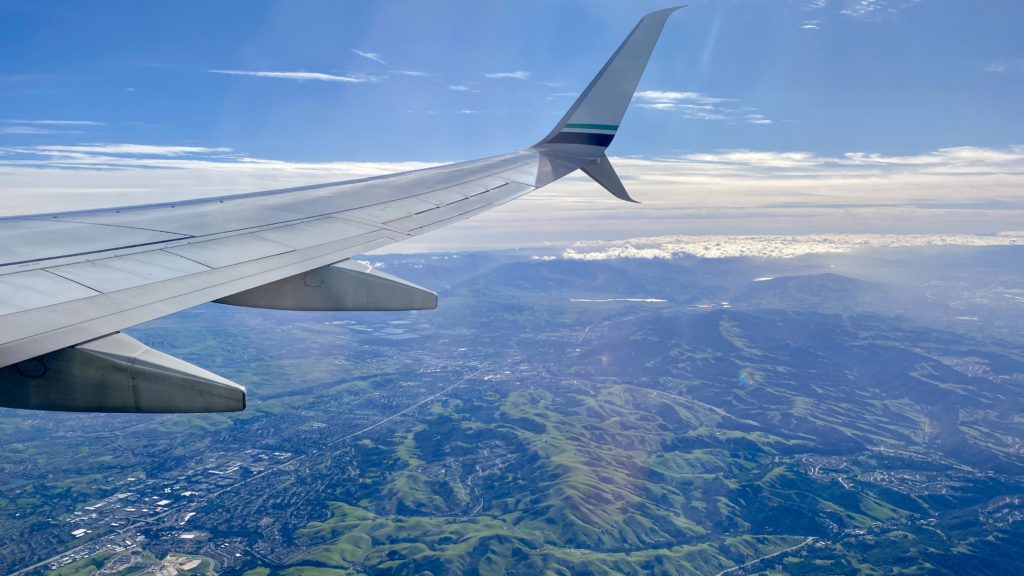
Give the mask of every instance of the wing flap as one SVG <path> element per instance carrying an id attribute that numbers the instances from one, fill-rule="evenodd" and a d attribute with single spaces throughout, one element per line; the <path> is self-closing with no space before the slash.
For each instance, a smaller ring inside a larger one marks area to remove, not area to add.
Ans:
<path id="1" fill-rule="evenodd" d="M 102 293 L 108 293 L 207 271 L 211 268 L 185 258 L 159 249 L 153 251 L 96 260 L 51 268 L 46 271 Z"/>
<path id="2" fill-rule="evenodd" d="M 418 234 L 422 233 L 421 229 L 439 222 L 446 221 L 477 210 L 495 205 L 500 198 L 519 193 L 526 193 L 534 188 L 518 183 L 507 182 L 503 185 L 496 187 L 486 192 L 412 216 L 389 222 L 389 226 L 408 231 L 412 234 Z"/>
<path id="3" fill-rule="evenodd" d="M 18 264 L 51 260 L 72 255 L 86 256 L 116 249 L 155 245 L 164 242 L 184 238 L 184 235 L 120 226 L 105 226 L 76 222 L 59 221 L 50 219 L 0 220 L 0 267 L 11 266 Z M 0 268 L 0 274 L 4 274 L 4 269 Z"/>
<path id="4" fill-rule="evenodd" d="M 324 244 L 342 239 L 351 238 L 374 231 L 379 229 L 368 225 L 330 216 L 316 220 L 264 230 L 252 235 L 262 238 L 296 249 L 301 249 Z"/>
<path id="5" fill-rule="evenodd" d="M 221 268 L 227 266 L 292 251 L 294 249 L 255 234 L 246 234 L 196 242 L 167 248 L 164 250 L 212 268 Z"/>
<path id="6" fill-rule="evenodd" d="M 443 206 L 466 198 L 485 193 L 499 186 L 506 184 L 507 180 L 494 176 L 489 176 L 469 182 L 429 192 L 419 197 L 423 200 L 432 203 L 438 206 Z"/>
<path id="7" fill-rule="evenodd" d="M 34 308 L 39 308 L 69 301 L 86 298 L 99 294 L 99 292 L 43 270 L 33 270 L 0 276 L 0 316 Z"/>
<path id="8" fill-rule="evenodd" d="M 417 198 L 408 198 L 392 202 L 375 205 L 344 212 L 339 215 L 346 218 L 353 218 L 383 224 L 398 219 L 436 208 L 436 205 L 421 199 Z"/>

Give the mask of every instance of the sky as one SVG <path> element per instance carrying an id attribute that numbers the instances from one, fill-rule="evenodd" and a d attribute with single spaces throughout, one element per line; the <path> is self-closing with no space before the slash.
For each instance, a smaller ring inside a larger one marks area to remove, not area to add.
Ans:
<path id="1" fill-rule="evenodd" d="M 133 204 L 337 180 L 488 156 L 529 146 L 549 131 L 641 15 L 673 3 L 651 0 L 386 1 L 48 2 L 0 0 L 0 215 Z M 1024 4 L 1016 0 L 695 0 L 670 20 L 609 154 L 640 207 L 619 203 L 583 177 L 574 176 L 463 224 L 425 236 L 405 249 L 464 249 L 664 235 L 841 233 L 986 234 L 1024 229 L 1024 35 Z"/>

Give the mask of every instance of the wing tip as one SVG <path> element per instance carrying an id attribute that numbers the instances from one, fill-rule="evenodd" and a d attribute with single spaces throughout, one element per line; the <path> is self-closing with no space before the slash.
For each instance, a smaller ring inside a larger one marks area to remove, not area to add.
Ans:
<path id="1" fill-rule="evenodd" d="M 649 13 L 642 17 L 641 21 L 651 17 L 660 17 L 667 18 L 677 11 L 682 9 L 688 7 L 688 5 L 677 5 L 677 6 L 656 10 Z"/>

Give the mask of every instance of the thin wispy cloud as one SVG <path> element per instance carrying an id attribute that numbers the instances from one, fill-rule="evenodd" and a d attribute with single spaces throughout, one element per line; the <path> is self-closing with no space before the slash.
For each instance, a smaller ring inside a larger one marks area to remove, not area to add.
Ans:
<path id="1" fill-rule="evenodd" d="M 573 98 L 578 97 L 579 94 L 574 92 L 564 92 L 562 93 L 554 93 L 549 95 L 544 98 L 547 100 L 553 100 L 567 98 Z"/>
<path id="2" fill-rule="evenodd" d="M 999 73 L 1016 72 L 1024 72 L 1024 59 L 998 59 L 987 64 L 983 69 L 987 72 Z"/>
<path id="3" fill-rule="evenodd" d="M 45 119 L 39 120 L 17 119 L 6 119 L 2 122 L 13 124 L 37 125 L 44 126 L 98 126 L 104 124 L 101 122 L 86 120 L 63 120 Z"/>
<path id="4" fill-rule="evenodd" d="M 390 72 L 394 74 L 407 76 L 414 77 L 428 77 L 433 76 L 429 73 L 420 71 L 410 70 L 391 70 Z"/>
<path id="5" fill-rule="evenodd" d="M 380 81 L 381 77 L 361 75 L 340 75 L 316 72 L 294 71 L 255 71 L 245 70 L 211 69 L 209 72 L 218 74 L 292 80 L 297 81 L 318 81 L 356 84 L 369 82 Z"/>
<path id="6" fill-rule="evenodd" d="M 47 155 L 87 154 L 128 155 L 159 156 L 207 155 L 227 153 L 232 152 L 231 148 L 191 146 L 130 144 L 86 144 L 82 145 L 43 145 L 30 148 L 13 148 L 8 150 L 31 152 Z"/>
<path id="7" fill-rule="evenodd" d="M 7 135 L 37 135 L 58 134 L 66 131 L 34 125 L 11 125 L 7 126 L 0 126 L 0 134 Z"/>
<path id="8" fill-rule="evenodd" d="M 732 99 L 712 97 L 698 92 L 664 91 L 647 90 L 649 91 L 640 91 L 635 94 L 636 99 L 647 102 L 662 103 L 677 103 L 683 101 L 704 104 L 714 104 L 729 101 Z"/>
<path id="9" fill-rule="evenodd" d="M 857 19 L 870 20 L 876 20 L 896 14 L 907 8 L 919 3 L 924 0 L 854 0 L 856 1 L 846 3 L 839 13 L 845 16 Z"/>
<path id="10" fill-rule="evenodd" d="M 387 65 L 387 62 L 383 60 L 381 56 L 377 53 L 359 50 L 354 48 L 350 50 L 356 54 L 362 57 L 381 64 L 383 65 Z"/>
<path id="11" fill-rule="evenodd" d="M 481 91 L 464 84 L 451 84 L 447 86 L 451 91 L 460 92 L 478 93 Z"/>
<path id="12" fill-rule="evenodd" d="M 859 0 L 851 4 L 846 8 L 840 11 L 841 14 L 854 17 L 863 17 L 868 15 L 881 9 L 885 5 L 879 0 Z"/>
<path id="13" fill-rule="evenodd" d="M 924 0 L 842 0 L 838 2 L 831 2 L 827 0 L 806 0 L 803 5 L 804 10 L 814 13 L 818 18 L 803 20 L 799 27 L 804 30 L 817 30 L 821 28 L 823 20 L 819 17 L 827 18 L 831 14 L 862 21 L 880 21 L 891 17 Z"/>
<path id="14" fill-rule="evenodd" d="M 485 78 L 498 79 L 506 79 L 531 80 L 531 72 L 527 71 L 512 71 L 510 72 L 500 72 L 484 74 Z"/>
<path id="15" fill-rule="evenodd" d="M 5 119 L 0 121 L 0 135 L 43 135 L 66 134 L 83 134 L 82 128 L 100 126 L 101 122 L 85 120 L 39 119 Z"/>
<path id="16" fill-rule="evenodd" d="M 674 91 L 641 91 L 636 93 L 634 99 L 639 107 L 657 110 L 680 113 L 686 118 L 713 121 L 723 121 L 733 123 L 743 123 L 763 125 L 773 124 L 771 120 L 755 108 L 747 107 L 737 107 L 729 103 L 736 100 L 709 96 L 698 92 Z"/>

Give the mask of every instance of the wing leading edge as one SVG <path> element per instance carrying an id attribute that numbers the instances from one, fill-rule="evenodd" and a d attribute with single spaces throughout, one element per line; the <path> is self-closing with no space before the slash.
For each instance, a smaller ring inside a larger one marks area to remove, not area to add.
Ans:
<path id="1" fill-rule="evenodd" d="M 0 406 L 32 409 L 111 412 L 198 412 L 243 410 L 245 389 L 210 372 L 148 348 L 120 333 L 122 329 L 206 302 L 295 310 L 405 310 L 435 308 L 437 295 L 400 279 L 357 268 L 348 258 L 456 222 L 538 189 L 580 168 L 618 198 L 632 201 L 605 155 L 672 8 L 651 13 L 641 20 L 549 135 L 527 150 L 479 160 L 375 178 L 181 202 L 0 219 L 0 402 Z"/>

